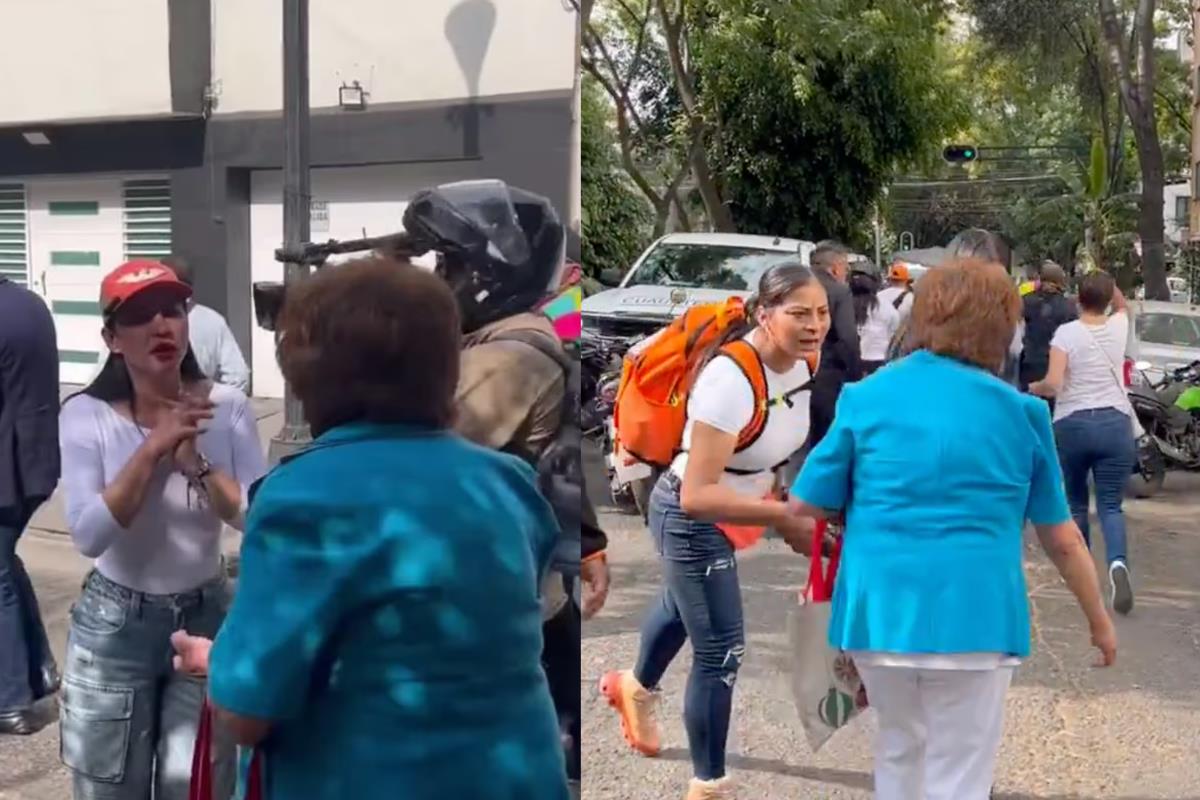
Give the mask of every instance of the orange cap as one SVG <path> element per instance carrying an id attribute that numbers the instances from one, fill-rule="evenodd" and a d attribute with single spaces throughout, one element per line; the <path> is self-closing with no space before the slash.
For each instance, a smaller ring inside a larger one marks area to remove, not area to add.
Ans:
<path id="1" fill-rule="evenodd" d="M 180 280 L 170 268 L 156 261 L 144 259 L 127 262 L 114 269 L 102 280 L 100 296 L 103 313 L 110 314 L 123 303 L 142 291 L 154 286 L 170 286 L 177 292 L 182 301 L 192 297 L 192 288 Z"/>
<path id="2" fill-rule="evenodd" d="M 889 273 L 889 280 L 896 281 L 904 281 L 906 282 L 910 280 L 910 275 L 908 267 L 904 264 L 900 263 L 896 263 L 891 266 Z"/>

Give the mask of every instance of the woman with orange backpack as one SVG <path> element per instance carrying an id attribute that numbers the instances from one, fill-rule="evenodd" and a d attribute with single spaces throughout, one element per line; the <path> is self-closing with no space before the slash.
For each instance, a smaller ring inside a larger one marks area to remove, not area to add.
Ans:
<path id="1" fill-rule="evenodd" d="M 733 797 L 724 762 L 734 683 L 745 649 L 743 614 L 735 551 L 756 542 L 770 525 L 800 552 L 811 542 L 812 519 L 793 517 L 778 492 L 776 472 L 806 442 L 809 426 L 809 391 L 821 345 L 831 323 L 825 291 L 809 269 L 796 262 L 773 266 L 760 279 L 757 295 L 748 301 L 744 321 L 730 326 L 706 351 L 686 399 L 687 420 L 674 460 L 659 480 L 650 498 L 649 527 L 662 562 L 664 586 L 643 624 L 638 660 L 634 670 L 609 672 L 601 679 L 601 691 L 620 715 L 623 735 L 634 749 L 650 757 L 658 754 L 661 744 L 654 713 L 660 679 L 687 639 L 691 641 L 694 659 L 685 697 L 684 714 L 694 772 L 687 800 L 714 800 Z"/>

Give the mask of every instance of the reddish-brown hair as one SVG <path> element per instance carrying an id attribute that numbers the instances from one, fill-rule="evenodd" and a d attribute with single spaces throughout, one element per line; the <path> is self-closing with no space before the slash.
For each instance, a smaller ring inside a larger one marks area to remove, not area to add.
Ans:
<path id="1" fill-rule="evenodd" d="M 911 343 L 912 349 L 924 349 L 982 367 L 997 374 L 1002 370 L 1022 309 L 1019 293 L 1003 267 L 997 263 L 978 259 L 968 258 L 953 261 L 928 271 L 922 278 L 916 291 L 912 313 Z"/>
<path id="2" fill-rule="evenodd" d="M 282 371 L 301 403 L 314 435 L 349 422 L 400 423 L 441 429 L 452 424 L 461 346 L 461 326 L 457 304 L 451 291 L 442 279 L 411 264 L 384 257 L 371 257 L 324 269 L 289 291 L 278 325 L 281 337 L 277 355 Z"/>

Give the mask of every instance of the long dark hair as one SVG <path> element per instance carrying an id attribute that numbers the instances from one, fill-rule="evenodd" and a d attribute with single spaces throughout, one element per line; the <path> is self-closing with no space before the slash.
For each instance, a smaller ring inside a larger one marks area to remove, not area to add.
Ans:
<path id="1" fill-rule="evenodd" d="M 879 279 L 874 275 L 856 270 L 851 275 L 848 282 L 851 293 L 856 325 L 863 326 L 872 311 L 878 307 L 879 301 L 877 294 L 880 287 Z"/>
<path id="2" fill-rule="evenodd" d="M 774 265 L 765 271 L 760 278 L 757 290 L 746 302 L 746 316 L 743 322 L 729 327 L 724 334 L 713 343 L 699 362 L 700 370 L 725 344 L 744 337 L 757 326 L 756 312 L 760 309 L 768 309 L 781 305 L 793 291 L 811 284 L 816 278 L 812 270 L 798 261 L 789 261 Z"/>

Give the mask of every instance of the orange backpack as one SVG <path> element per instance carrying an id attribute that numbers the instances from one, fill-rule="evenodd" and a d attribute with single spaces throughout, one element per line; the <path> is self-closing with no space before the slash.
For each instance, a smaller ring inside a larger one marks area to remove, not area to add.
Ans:
<path id="1" fill-rule="evenodd" d="M 712 344 L 732 327 L 746 321 L 745 305 L 741 298 L 734 297 L 722 302 L 693 306 L 625 359 L 614 410 L 614 422 L 617 434 L 614 446 L 638 460 L 663 468 L 669 465 L 679 451 L 686 420 L 686 401 L 702 359 Z M 732 358 L 747 376 L 754 392 L 755 410 L 750 423 L 740 432 L 735 452 L 746 449 L 758 439 L 766 424 L 769 405 L 766 375 L 758 352 L 747 342 L 741 339 L 724 344 L 718 352 Z"/>

